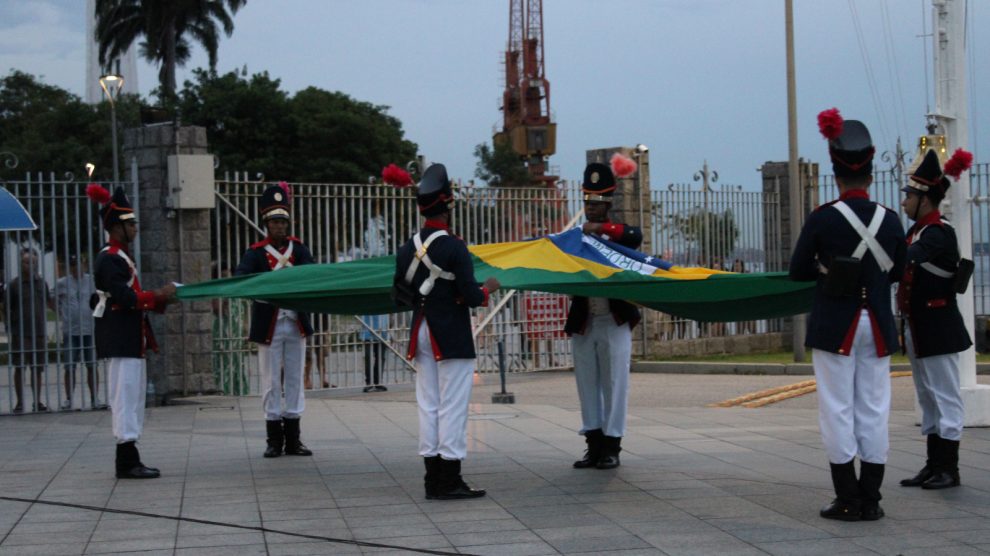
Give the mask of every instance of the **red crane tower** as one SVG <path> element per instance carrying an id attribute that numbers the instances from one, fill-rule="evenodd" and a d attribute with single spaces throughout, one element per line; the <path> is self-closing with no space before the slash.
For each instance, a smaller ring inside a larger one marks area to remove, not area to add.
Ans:
<path id="1" fill-rule="evenodd" d="M 505 53 L 505 89 L 503 93 L 502 109 L 504 118 L 502 130 L 495 134 L 494 141 L 497 146 L 508 142 L 514 151 L 524 160 L 533 181 L 552 185 L 558 177 L 547 175 L 547 158 L 555 153 L 556 127 L 550 116 L 550 86 L 545 74 L 542 0 L 509 0 L 509 35 L 507 49 Z"/>

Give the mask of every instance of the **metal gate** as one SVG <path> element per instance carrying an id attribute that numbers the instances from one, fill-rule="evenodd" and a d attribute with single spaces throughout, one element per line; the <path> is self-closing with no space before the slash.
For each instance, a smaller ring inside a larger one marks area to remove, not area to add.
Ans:
<path id="1" fill-rule="evenodd" d="M 3 325 L 0 331 L 0 354 L 5 370 L 0 376 L 0 413 L 106 408 L 106 366 L 95 359 L 93 325 L 89 301 L 93 290 L 92 271 L 96 256 L 105 241 L 97 206 L 86 197 L 87 181 L 77 181 L 72 174 L 28 173 L 22 181 L 6 181 L 2 185 L 20 201 L 32 216 L 38 228 L 30 232 L 4 232 L 2 236 L 3 276 Z M 138 212 L 136 169 L 132 166 L 130 182 L 123 183 Z"/>
<path id="2" fill-rule="evenodd" d="M 309 247 L 318 263 L 340 262 L 394 253 L 417 230 L 420 222 L 412 189 L 397 189 L 379 184 L 291 184 L 293 199 L 292 232 Z M 408 313 L 378 316 L 314 315 L 316 333 L 309 341 L 306 380 L 312 388 L 364 386 L 378 365 L 381 384 L 410 382 L 413 374 L 401 353 L 408 341 Z M 469 244 L 514 241 L 559 231 L 581 205 L 579 187 L 498 189 L 459 184 L 453 218 L 455 229 Z M 570 344 L 561 331 L 566 313 L 566 298 L 562 295 L 526 293 L 514 295 L 476 338 L 478 372 L 498 371 L 498 344 L 503 346 L 508 372 L 571 367 Z M 272 183 L 235 172 L 217 180 L 216 191 L 218 202 L 213 216 L 215 261 L 214 277 L 228 277 L 249 245 L 265 237 L 257 217 L 260 193 Z M 246 341 L 250 303 L 240 300 L 226 300 L 214 303 L 214 369 L 225 392 L 233 394 L 257 393 L 259 376 L 253 346 Z M 489 307 L 495 307 L 507 292 L 495 293 Z M 476 311 L 476 324 L 486 317 L 484 309 Z"/>

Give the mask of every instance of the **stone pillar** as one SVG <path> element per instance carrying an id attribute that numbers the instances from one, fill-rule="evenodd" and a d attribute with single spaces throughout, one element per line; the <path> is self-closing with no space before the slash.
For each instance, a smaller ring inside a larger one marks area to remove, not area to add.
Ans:
<path id="1" fill-rule="evenodd" d="M 608 165 L 612 155 L 618 152 L 636 161 L 638 166 L 637 171 L 625 178 L 617 179 L 617 187 L 614 194 L 610 216 L 612 220 L 641 228 L 643 235 L 643 242 L 639 249 L 643 253 L 654 255 L 653 246 L 653 233 L 652 200 L 650 192 L 649 151 L 638 153 L 634 148 L 624 147 L 614 147 L 586 151 L 586 163 L 598 162 Z M 642 309 L 643 319 L 640 325 L 633 333 L 633 343 L 632 352 L 634 357 L 648 356 L 649 346 L 655 335 L 654 326 L 659 320 L 655 311 Z"/>
<path id="2" fill-rule="evenodd" d="M 766 267 L 767 271 L 787 271 L 796 237 L 791 237 L 789 209 L 792 202 L 788 172 L 788 162 L 768 162 L 761 167 L 764 198 L 777 198 L 777 203 L 764 203 L 763 229 Z M 802 214 L 806 215 L 820 204 L 819 193 L 819 168 L 817 163 L 807 162 L 801 159 L 798 166 L 801 183 L 801 198 L 798 202 L 803 204 Z M 793 324 L 792 319 L 786 318 L 783 322 L 783 332 L 791 332 Z M 789 340 L 790 336 L 785 334 L 788 349 L 792 347 Z"/>
<path id="3" fill-rule="evenodd" d="M 168 282 L 193 283 L 210 279 L 211 250 L 210 209 L 176 211 L 168 208 L 168 156 L 176 154 L 207 154 L 206 130 L 202 127 L 178 127 L 163 125 L 124 130 L 124 160 L 127 167 L 136 160 L 139 197 L 140 280 L 145 289 L 157 288 Z M 153 403 L 161 403 L 164 397 L 217 391 L 212 368 L 212 314 L 210 301 L 169 305 L 164 316 L 151 314 L 150 319 L 159 347 L 159 353 L 148 355 L 148 379 L 154 386 L 156 395 Z"/>

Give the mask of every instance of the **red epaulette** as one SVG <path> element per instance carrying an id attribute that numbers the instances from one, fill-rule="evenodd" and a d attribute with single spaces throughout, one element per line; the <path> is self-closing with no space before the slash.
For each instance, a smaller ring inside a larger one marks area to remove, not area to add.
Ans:
<path id="1" fill-rule="evenodd" d="M 823 209 L 824 208 L 831 206 L 838 202 L 839 199 L 836 199 L 829 202 L 822 204 L 815 208 L 813 212 L 816 212 Z"/>
<path id="2" fill-rule="evenodd" d="M 265 239 L 250 245 L 250 249 L 255 249 L 264 247 L 270 243 L 270 239 L 266 238 Z"/>

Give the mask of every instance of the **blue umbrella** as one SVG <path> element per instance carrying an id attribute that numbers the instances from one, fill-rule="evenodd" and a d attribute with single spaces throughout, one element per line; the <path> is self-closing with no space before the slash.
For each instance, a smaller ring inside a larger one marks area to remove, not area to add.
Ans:
<path id="1" fill-rule="evenodd" d="M 20 202 L 8 191 L 4 188 L 0 188 L 0 231 L 29 231 L 37 228 L 31 217 Z"/>

